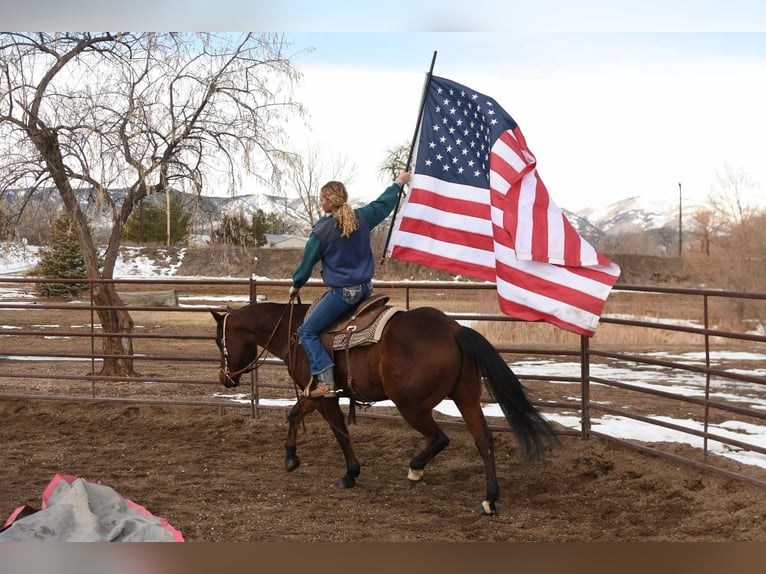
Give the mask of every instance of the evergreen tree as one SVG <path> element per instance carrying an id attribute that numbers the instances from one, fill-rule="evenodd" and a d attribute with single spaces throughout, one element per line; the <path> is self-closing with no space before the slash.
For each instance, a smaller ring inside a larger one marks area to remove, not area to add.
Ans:
<path id="1" fill-rule="evenodd" d="M 44 247 L 43 254 L 38 265 L 38 274 L 44 278 L 78 279 L 87 277 L 83 255 L 73 226 L 66 212 L 53 222 L 53 227 L 49 244 Z M 88 288 L 87 283 L 41 283 L 37 289 L 42 296 L 75 296 Z"/>
<path id="2" fill-rule="evenodd" d="M 166 205 L 155 197 L 142 200 L 139 204 L 137 209 L 134 209 L 126 224 L 123 234 L 124 240 L 140 243 L 167 243 L 167 224 Z M 170 191 L 170 243 L 176 245 L 186 240 L 188 233 L 188 225 L 191 214 L 184 209 L 182 198 L 179 193 Z"/>
<path id="3" fill-rule="evenodd" d="M 4 206 L 0 204 L 0 239 L 6 239 L 11 236 L 12 227 L 11 223 L 10 218 Z"/>
<path id="4" fill-rule="evenodd" d="M 268 225 L 266 217 L 262 209 L 258 209 L 253 215 L 251 229 L 251 233 L 253 237 L 256 247 L 260 247 L 266 244 L 266 239 L 265 234 L 272 232 L 267 227 Z"/>
<path id="5" fill-rule="evenodd" d="M 265 234 L 276 234 L 280 233 L 283 226 L 282 218 L 276 213 L 265 214 L 262 209 L 258 209 L 253 215 L 252 222 L 252 226 L 251 230 L 257 247 L 261 247 L 267 243 Z"/>
<path id="6" fill-rule="evenodd" d="M 220 243 L 248 247 L 256 245 L 256 240 L 253 234 L 253 228 L 247 221 L 242 213 L 237 215 L 227 214 L 223 217 L 220 227 L 212 233 L 212 241 Z"/>

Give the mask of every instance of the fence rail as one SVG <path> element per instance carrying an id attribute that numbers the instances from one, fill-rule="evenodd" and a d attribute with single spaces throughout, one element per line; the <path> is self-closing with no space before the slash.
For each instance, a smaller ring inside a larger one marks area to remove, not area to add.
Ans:
<path id="1" fill-rule="evenodd" d="M 766 293 L 618 285 L 613 290 L 596 336 L 590 338 L 567 334 L 549 325 L 523 323 L 498 312 L 493 298 L 494 286 L 482 282 L 375 282 L 376 291 L 390 293 L 393 303 L 408 308 L 430 304 L 483 332 L 512 366 L 529 390 L 532 400 L 556 423 L 560 433 L 579 435 L 583 440 L 598 437 L 714 473 L 766 487 L 766 373 L 764 324 Z M 94 290 L 100 282 L 69 280 L 89 287 L 77 301 L 45 299 L 35 296 L 40 283 L 62 280 L 0 276 L 0 399 L 18 399 L 198 406 L 221 409 L 248 409 L 255 418 L 264 410 L 288 410 L 296 394 L 279 359 L 269 356 L 264 367 L 251 375 L 249 393 L 239 397 L 224 391 L 217 378 L 219 356 L 214 344 L 214 323 L 209 313 L 265 298 L 286 301 L 289 281 L 177 278 L 109 280 L 120 290 L 140 294 L 143 289 L 176 289 L 178 306 L 124 305 L 134 319 L 131 355 L 107 354 L 102 347 L 102 340 L 113 335 L 102 331 L 97 312 L 112 307 L 95 305 Z M 627 421 L 673 437 L 658 441 L 611 431 L 608 421 Z M 109 376 L 99 373 L 104 359 L 132 359 L 136 376 Z M 359 411 L 358 416 L 397 418 L 394 409 L 372 408 Z M 322 292 L 321 284 L 312 280 L 302 291 L 305 299 Z M 504 420 L 492 418 L 492 430 L 509 430 Z M 440 416 L 443 424 L 463 424 L 458 417 Z M 646 374 L 648 383 L 637 374 L 630 382 L 622 380 L 627 372 Z M 670 349 L 688 358 L 680 361 L 662 353 Z"/>

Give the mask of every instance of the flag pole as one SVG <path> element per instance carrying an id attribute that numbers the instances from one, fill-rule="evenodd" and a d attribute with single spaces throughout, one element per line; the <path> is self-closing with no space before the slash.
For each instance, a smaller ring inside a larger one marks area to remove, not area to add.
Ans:
<path id="1" fill-rule="evenodd" d="M 424 111 L 427 94 L 434 68 L 437 52 L 438 51 L 434 51 L 429 71 L 426 76 L 426 80 L 424 84 L 417 120 L 406 164 L 406 168 L 410 170 L 417 138 Z M 380 260 L 380 266 L 386 261 L 386 253 L 392 234 L 402 195 L 404 190 L 404 185 L 399 192 L 396 205 L 394 209 L 386 240 Z"/>

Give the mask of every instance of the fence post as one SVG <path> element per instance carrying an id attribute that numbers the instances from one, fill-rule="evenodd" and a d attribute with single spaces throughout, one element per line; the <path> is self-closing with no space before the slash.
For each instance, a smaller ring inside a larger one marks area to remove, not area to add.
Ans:
<path id="1" fill-rule="evenodd" d="M 253 419 L 257 419 L 259 415 L 259 369 L 256 368 L 250 372 L 251 382 L 250 402 L 251 418 Z M 257 302 L 257 282 L 252 273 L 249 279 L 249 303 L 253 304 Z M 256 354 L 259 352 L 256 346 Z"/>
<path id="2" fill-rule="evenodd" d="M 95 331 L 95 296 L 94 294 L 95 288 L 93 279 L 89 279 L 88 286 L 89 284 L 90 324 L 90 337 L 91 355 L 90 359 L 91 367 L 91 395 L 94 399 L 96 395 L 95 370 L 96 340 Z"/>
<path id="3" fill-rule="evenodd" d="M 590 404 L 589 369 L 589 338 L 583 335 L 580 336 L 581 348 L 580 352 L 581 374 L 581 436 L 582 440 L 589 440 L 591 427 L 590 413 L 589 402 Z"/>
<path id="4" fill-rule="evenodd" d="M 711 376 L 710 343 L 709 300 L 707 293 L 703 297 L 704 342 L 705 356 L 705 392 L 704 396 L 705 406 L 704 410 L 703 455 L 703 461 L 706 465 L 708 461 L 708 438 L 710 414 L 710 398 Z"/>

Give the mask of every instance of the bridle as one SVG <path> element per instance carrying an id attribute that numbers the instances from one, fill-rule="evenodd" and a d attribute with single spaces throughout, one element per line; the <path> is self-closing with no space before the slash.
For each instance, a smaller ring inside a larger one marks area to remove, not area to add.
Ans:
<path id="1" fill-rule="evenodd" d="M 265 362 L 264 356 L 281 323 L 289 306 L 290 312 L 288 326 L 288 333 L 292 332 L 293 308 L 294 308 L 295 296 L 291 296 L 289 304 L 283 310 L 279 318 L 276 322 L 265 344 L 261 346 L 261 350 L 252 361 L 242 368 L 234 372 L 230 372 L 229 367 L 229 354 L 226 342 L 226 326 L 228 318 L 231 312 L 227 312 L 223 315 L 222 324 L 221 346 L 223 357 L 223 365 L 220 370 L 228 381 L 235 387 L 239 383 L 233 379 L 256 369 Z M 292 347 L 288 342 L 288 359 L 287 364 L 290 364 L 289 357 Z"/>

